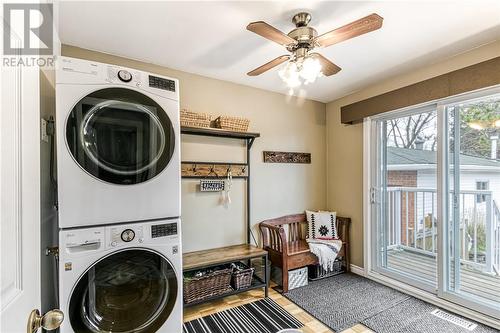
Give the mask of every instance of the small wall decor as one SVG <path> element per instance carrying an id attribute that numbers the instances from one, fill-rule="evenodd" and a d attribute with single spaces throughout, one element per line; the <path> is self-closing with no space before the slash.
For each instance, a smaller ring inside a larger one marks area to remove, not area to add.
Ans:
<path id="1" fill-rule="evenodd" d="M 284 152 L 264 151 L 264 163 L 290 163 L 311 164 L 311 155 L 312 154 L 308 153 Z"/>
<path id="2" fill-rule="evenodd" d="M 205 192 L 217 192 L 224 191 L 225 189 L 225 181 L 223 180 L 200 180 L 200 191 Z"/>

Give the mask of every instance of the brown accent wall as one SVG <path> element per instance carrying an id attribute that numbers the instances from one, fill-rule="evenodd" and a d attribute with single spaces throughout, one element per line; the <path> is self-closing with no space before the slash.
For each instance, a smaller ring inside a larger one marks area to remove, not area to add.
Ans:
<path id="1" fill-rule="evenodd" d="M 342 123 L 347 123 L 360 122 L 366 117 L 406 107 L 436 100 L 460 94 L 466 92 L 480 89 L 500 84 L 500 57 L 485 61 L 441 75 L 413 84 L 370 98 L 363 100 L 341 107 L 341 119 Z"/>

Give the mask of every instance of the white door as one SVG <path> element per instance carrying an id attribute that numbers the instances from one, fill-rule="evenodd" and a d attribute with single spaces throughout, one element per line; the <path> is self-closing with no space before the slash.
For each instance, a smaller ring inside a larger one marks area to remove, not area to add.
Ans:
<path id="1" fill-rule="evenodd" d="M 32 310 L 40 308 L 40 176 L 39 107 L 40 103 L 39 88 L 39 69 L 35 67 L 1 67 L 0 94 L 1 111 L 0 116 L 0 196 L 1 200 L 0 209 L 0 289 L 0 333 L 15 333 L 26 332 L 28 316 Z"/>

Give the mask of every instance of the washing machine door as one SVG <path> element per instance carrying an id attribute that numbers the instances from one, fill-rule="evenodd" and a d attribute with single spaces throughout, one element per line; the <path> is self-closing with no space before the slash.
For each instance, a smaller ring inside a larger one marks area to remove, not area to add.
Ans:
<path id="1" fill-rule="evenodd" d="M 178 296 L 178 282 L 173 267 L 166 258 L 156 252 L 145 249 L 128 249 L 113 254 L 97 262 L 80 278 L 71 295 L 69 307 L 69 321 L 75 333 L 84 332 L 112 332 L 121 333 L 132 332 L 136 333 L 149 332 L 156 332 L 170 316 Z"/>
<path id="2" fill-rule="evenodd" d="M 77 164 L 88 173 L 100 180 L 114 184 L 131 185 L 141 183 L 152 179 L 166 168 L 173 154 L 175 145 L 175 138 L 173 125 L 164 109 L 151 98 L 134 90 L 125 88 L 106 88 L 94 92 L 81 99 L 73 108 L 66 121 L 66 140 L 68 148 Z"/>

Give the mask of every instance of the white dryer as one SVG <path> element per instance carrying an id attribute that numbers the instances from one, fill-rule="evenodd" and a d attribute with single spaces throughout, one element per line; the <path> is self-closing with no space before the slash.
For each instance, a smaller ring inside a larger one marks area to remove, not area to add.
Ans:
<path id="1" fill-rule="evenodd" d="M 128 68 L 71 58 L 62 57 L 58 59 L 56 75 L 56 124 L 59 224 L 60 228 L 118 223 L 180 216 L 180 136 L 179 113 L 179 85 L 177 80 Z"/>
<path id="2" fill-rule="evenodd" d="M 136 332 L 182 333 L 182 311 L 182 258 L 180 244 L 180 219 L 130 224 L 120 224 L 103 227 L 80 228 L 60 231 L 59 297 L 61 309 L 66 316 L 60 330 L 61 333 Z"/>

